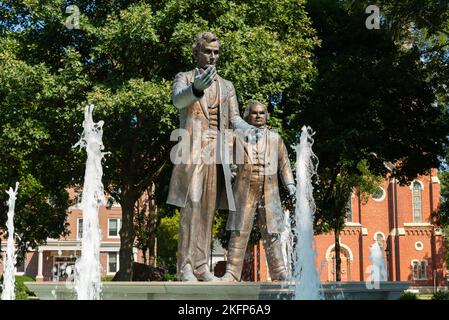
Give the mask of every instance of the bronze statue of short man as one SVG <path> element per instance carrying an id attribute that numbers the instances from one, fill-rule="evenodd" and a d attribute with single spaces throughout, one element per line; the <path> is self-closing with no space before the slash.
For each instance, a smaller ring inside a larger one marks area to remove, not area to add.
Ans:
<path id="1" fill-rule="evenodd" d="M 181 281 L 212 281 L 217 280 L 209 270 L 209 262 L 212 230 L 214 213 L 217 208 L 235 210 L 235 206 L 231 183 L 231 172 L 228 163 L 222 159 L 226 146 L 223 137 L 224 132 L 231 127 L 247 131 L 256 129 L 245 122 L 240 116 L 234 87 L 232 83 L 220 77 L 217 73 L 215 63 L 219 57 L 220 41 L 215 35 L 209 32 L 205 32 L 198 35 L 193 45 L 193 53 L 198 67 L 188 72 L 181 72 L 176 75 L 173 85 L 173 103 L 180 111 L 180 128 L 187 132 L 191 141 L 187 162 L 175 164 L 171 178 L 167 203 L 181 207 L 180 218 L 177 263 L 177 278 Z M 207 162 L 201 160 L 205 149 L 211 146 L 217 151 L 217 161 Z M 194 143 L 194 135 L 201 136 L 199 145 Z"/>
<path id="2" fill-rule="evenodd" d="M 295 194 L 296 190 L 290 163 L 285 145 L 278 134 L 266 128 L 268 113 L 267 108 L 258 101 L 253 101 L 245 108 L 244 119 L 261 130 L 261 136 L 255 144 L 249 142 L 243 137 L 237 135 L 235 148 L 237 153 L 243 155 L 243 161 L 237 161 L 237 170 L 234 188 L 235 201 L 237 210 L 230 212 L 227 223 L 227 230 L 232 230 L 228 250 L 226 273 L 220 280 L 227 281 L 240 281 L 246 248 L 255 218 L 256 211 L 260 231 L 264 242 L 271 279 L 275 281 L 287 280 L 288 272 L 283 258 L 280 234 L 285 228 L 284 213 L 281 206 L 278 183 L 278 173 L 291 196 Z"/>

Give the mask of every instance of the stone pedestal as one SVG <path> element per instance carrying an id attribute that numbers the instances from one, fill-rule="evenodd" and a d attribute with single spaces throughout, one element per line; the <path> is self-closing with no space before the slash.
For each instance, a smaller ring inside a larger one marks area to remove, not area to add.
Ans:
<path id="1" fill-rule="evenodd" d="M 294 285 L 286 282 L 266 283 L 256 282 L 225 283 L 215 282 L 211 283 L 161 282 L 103 282 L 101 298 L 107 300 L 176 300 L 180 299 L 187 300 L 290 300 L 294 298 Z M 321 291 L 325 298 L 329 300 L 395 300 L 399 298 L 400 294 L 410 286 L 410 282 L 382 282 L 378 289 L 367 289 L 365 282 L 348 282 L 344 283 L 323 283 Z M 72 282 L 65 283 L 49 282 L 40 283 L 32 282 L 28 282 L 24 284 L 42 300 L 70 300 L 75 299 L 75 290 Z"/>

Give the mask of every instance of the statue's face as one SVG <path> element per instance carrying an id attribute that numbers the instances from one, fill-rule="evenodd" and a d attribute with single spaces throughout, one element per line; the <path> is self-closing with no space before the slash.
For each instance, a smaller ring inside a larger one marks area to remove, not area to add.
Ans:
<path id="1" fill-rule="evenodd" d="M 267 120 L 267 114 L 266 109 L 262 106 L 258 104 L 254 104 L 256 105 L 252 105 L 247 119 L 248 119 L 249 124 L 254 125 L 252 126 L 259 127 L 265 125 Z"/>
<path id="2" fill-rule="evenodd" d="M 196 58 L 198 67 L 205 69 L 210 65 L 215 65 L 215 64 L 219 57 L 219 43 L 216 41 L 212 41 L 214 42 L 206 43 L 197 53 L 197 54 Z"/>

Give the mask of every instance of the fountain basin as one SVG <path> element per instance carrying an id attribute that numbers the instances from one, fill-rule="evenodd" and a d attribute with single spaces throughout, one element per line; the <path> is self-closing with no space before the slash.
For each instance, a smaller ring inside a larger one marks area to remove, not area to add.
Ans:
<path id="1" fill-rule="evenodd" d="M 201 282 L 196 283 L 178 282 L 103 282 L 101 297 L 104 300 L 229 300 L 289 300 L 293 298 L 294 286 L 287 282 L 249 282 L 229 283 L 211 282 L 207 283 Z M 367 289 L 365 282 L 327 282 L 322 284 L 321 291 L 326 299 L 333 300 L 337 299 L 350 300 L 397 300 L 402 292 L 410 287 L 411 282 L 381 282 L 378 289 Z M 75 300 L 75 291 L 73 282 L 64 283 L 46 282 L 25 282 L 26 286 L 42 300 Z"/>

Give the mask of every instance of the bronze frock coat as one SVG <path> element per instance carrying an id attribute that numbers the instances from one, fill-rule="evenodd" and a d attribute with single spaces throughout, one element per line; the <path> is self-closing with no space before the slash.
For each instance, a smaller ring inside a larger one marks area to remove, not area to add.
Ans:
<path id="1" fill-rule="evenodd" d="M 264 198 L 267 228 L 268 234 L 281 233 L 284 229 L 284 215 L 279 194 L 278 175 L 280 176 L 285 186 L 289 184 L 294 184 L 294 180 L 286 147 L 280 136 L 275 132 L 265 129 L 264 139 L 266 139 L 265 160 Z M 247 203 L 248 195 L 250 188 L 251 173 L 252 167 L 248 149 L 249 143 L 237 138 L 235 150 L 240 148 L 244 150 L 244 163 L 240 164 L 237 163 L 237 171 L 236 180 L 234 186 L 234 194 L 237 211 L 230 211 L 227 223 L 226 230 L 242 230 L 243 216 L 254 213 L 252 209 L 254 204 Z"/>
<path id="2" fill-rule="evenodd" d="M 180 115 L 180 128 L 185 130 L 189 134 L 190 144 L 188 159 L 187 163 L 183 163 L 175 164 L 170 181 L 169 192 L 167 203 L 180 207 L 185 207 L 190 188 L 195 177 L 195 170 L 199 165 L 195 160 L 201 157 L 202 148 L 195 147 L 194 134 L 209 128 L 209 119 L 207 102 L 204 94 L 200 99 L 193 94 L 192 85 L 195 76 L 200 72 L 196 69 L 191 71 L 178 73 L 175 78 L 173 85 L 173 104 L 179 109 Z M 217 148 L 219 152 L 219 159 L 223 162 L 225 154 L 229 154 L 228 142 L 225 143 L 225 130 L 232 128 L 248 129 L 248 125 L 239 115 L 237 100 L 233 83 L 218 76 L 219 116 L 219 147 Z M 231 183 L 231 174 L 228 162 L 223 164 L 224 186 L 218 186 L 219 190 L 218 194 L 219 198 L 218 205 L 220 209 L 226 209 L 235 210 L 235 205 Z M 175 148 L 173 152 L 177 152 L 178 144 Z"/>

